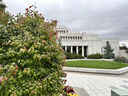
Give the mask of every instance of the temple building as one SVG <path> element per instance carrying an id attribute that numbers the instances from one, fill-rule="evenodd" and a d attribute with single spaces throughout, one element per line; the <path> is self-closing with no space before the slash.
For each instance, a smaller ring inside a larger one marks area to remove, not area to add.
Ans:
<path id="1" fill-rule="evenodd" d="M 87 34 L 86 32 L 80 33 L 73 32 L 69 32 L 68 28 L 64 27 L 66 26 L 60 26 L 60 25 L 56 27 L 56 31 L 57 29 L 59 40 L 60 38 L 62 48 L 67 52 L 79 54 L 82 54 L 82 56 L 86 57 L 87 55 L 99 53 L 102 54 L 104 53 L 104 47 L 106 46 L 106 42 L 109 41 L 110 44 L 112 49 L 114 49 L 114 53 L 116 57 L 117 56 L 119 55 L 119 42 L 118 38 L 99 38 L 97 34 Z"/>

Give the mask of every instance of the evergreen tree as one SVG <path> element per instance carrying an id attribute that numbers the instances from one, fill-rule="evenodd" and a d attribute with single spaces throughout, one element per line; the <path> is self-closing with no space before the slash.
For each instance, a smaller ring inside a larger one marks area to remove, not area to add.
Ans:
<path id="1" fill-rule="evenodd" d="M 104 56 L 103 54 L 104 58 L 109 59 L 111 59 L 115 57 L 115 54 L 113 53 L 114 49 L 112 49 L 110 43 L 109 45 L 109 40 L 108 42 L 107 40 L 106 45 L 104 48 Z"/>

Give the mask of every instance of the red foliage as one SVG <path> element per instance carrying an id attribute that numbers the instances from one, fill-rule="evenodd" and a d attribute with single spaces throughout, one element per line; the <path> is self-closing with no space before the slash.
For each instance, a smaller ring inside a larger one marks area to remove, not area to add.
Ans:
<path id="1" fill-rule="evenodd" d="M 28 8 L 24 9 L 27 11 L 30 9 Z"/>
<path id="2" fill-rule="evenodd" d="M 67 93 L 74 93 L 74 92 L 73 88 L 69 86 L 65 86 L 64 91 Z"/>

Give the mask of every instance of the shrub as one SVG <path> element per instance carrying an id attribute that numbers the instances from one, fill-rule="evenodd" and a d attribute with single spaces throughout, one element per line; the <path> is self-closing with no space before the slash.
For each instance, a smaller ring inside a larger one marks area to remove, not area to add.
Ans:
<path id="1" fill-rule="evenodd" d="M 84 58 L 81 54 L 69 53 L 65 52 L 66 58 L 67 59 L 83 59 Z"/>
<path id="2" fill-rule="evenodd" d="M 124 57 L 116 57 L 114 60 L 114 61 L 124 63 L 126 62 L 126 58 Z"/>
<path id="3" fill-rule="evenodd" d="M 12 16 L 11 16 L 7 25 L 0 26 L 0 79 L 0 96 L 60 96 L 61 93 L 63 93 L 63 87 L 64 81 L 62 78 L 64 77 L 64 73 L 62 71 L 62 67 L 65 63 L 65 60 L 62 48 L 59 47 L 56 42 L 56 32 L 54 31 L 56 24 L 56 20 L 49 22 L 45 22 L 44 17 L 31 9 L 32 5 L 30 7 L 26 9 L 26 11 L 25 15 L 17 15 L 16 17 Z"/>
<path id="4" fill-rule="evenodd" d="M 103 56 L 101 54 L 97 53 L 96 54 L 92 54 L 87 56 L 88 59 L 101 59 Z"/>

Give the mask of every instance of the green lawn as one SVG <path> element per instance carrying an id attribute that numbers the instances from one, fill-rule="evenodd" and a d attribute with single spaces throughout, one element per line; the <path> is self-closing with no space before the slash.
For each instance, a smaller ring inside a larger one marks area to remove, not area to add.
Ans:
<path id="1" fill-rule="evenodd" d="M 91 68 L 104 69 L 117 69 L 128 66 L 128 62 L 127 64 L 124 64 L 112 61 L 102 61 L 88 60 L 81 60 L 77 61 L 67 61 L 66 63 L 66 67 L 76 67 L 87 68 Z"/>

